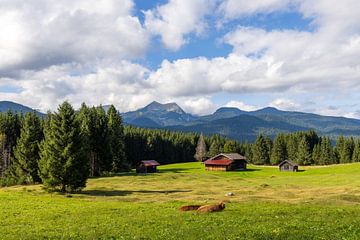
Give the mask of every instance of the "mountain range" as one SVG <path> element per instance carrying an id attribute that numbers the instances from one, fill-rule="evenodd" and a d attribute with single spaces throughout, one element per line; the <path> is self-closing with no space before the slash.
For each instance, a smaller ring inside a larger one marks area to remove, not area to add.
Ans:
<path id="1" fill-rule="evenodd" d="M 244 111 L 237 108 L 221 107 L 212 114 L 204 116 L 197 116 L 187 113 L 183 110 L 175 103 L 161 104 L 157 102 L 153 102 L 145 107 L 131 112 L 122 113 L 123 118 L 125 123 L 132 125 L 143 127 L 158 128 L 188 132 L 194 132 L 203 133 L 207 135 L 218 134 L 231 138 L 244 141 L 253 141 L 260 132 L 273 137 L 280 132 L 287 132 L 304 131 L 312 129 L 319 134 L 334 137 L 341 135 L 350 136 L 360 136 L 360 120 L 341 117 L 323 116 L 311 113 L 284 111 L 269 107 L 254 111 Z"/>
<path id="2" fill-rule="evenodd" d="M 342 117 L 323 116 L 311 113 L 284 111 L 269 107 L 254 111 L 244 111 L 237 108 L 221 107 L 212 114 L 204 116 L 198 116 L 187 113 L 179 106 L 175 103 L 162 104 L 157 102 L 153 102 L 148 105 L 135 111 L 127 112 L 121 114 L 126 124 L 142 127 L 174 130 L 188 132 L 195 132 L 202 133 L 207 135 L 218 134 L 242 141 L 253 141 L 260 132 L 273 137 L 280 132 L 287 132 L 304 131 L 312 129 L 321 135 L 326 135 L 331 137 L 335 137 L 340 135 L 360 137 L 360 120 Z M 17 103 L 5 101 L 0 101 L 0 112 L 5 112 L 9 110 L 25 113 L 35 110 Z M 40 116 L 45 114 L 36 111 Z M 109 108 L 105 104 L 104 109 Z"/>

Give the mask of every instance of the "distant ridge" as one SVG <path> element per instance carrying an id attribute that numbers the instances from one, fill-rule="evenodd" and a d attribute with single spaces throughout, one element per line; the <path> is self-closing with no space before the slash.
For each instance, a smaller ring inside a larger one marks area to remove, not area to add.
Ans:
<path id="1" fill-rule="evenodd" d="M 44 116 L 44 114 L 38 111 L 31 108 L 14 102 L 8 101 L 0 101 L 0 112 L 6 112 L 10 110 L 14 112 L 21 113 L 26 114 L 24 113 L 33 112 L 37 112 L 35 113 L 41 116 Z"/>
<path id="2" fill-rule="evenodd" d="M 125 123 L 137 126 L 143 126 L 190 132 L 195 132 L 207 134 L 218 134 L 240 140 L 247 141 L 253 141 L 260 132 L 267 135 L 274 136 L 280 132 L 291 132 L 308 130 L 312 129 L 316 131 L 321 135 L 326 135 L 331 137 L 335 137 L 340 135 L 360 137 L 360 120 L 341 117 L 323 116 L 311 113 L 284 111 L 272 107 L 268 107 L 254 111 L 245 111 L 232 107 L 223 107 L 218 109 L 212 114 L 204 116 L 196 116 L 189 114 L 184 111 L 175 103 L 162 104 L 157 102 L 153 102 L 148 105 L 136 111 L 123 113 Z"/>

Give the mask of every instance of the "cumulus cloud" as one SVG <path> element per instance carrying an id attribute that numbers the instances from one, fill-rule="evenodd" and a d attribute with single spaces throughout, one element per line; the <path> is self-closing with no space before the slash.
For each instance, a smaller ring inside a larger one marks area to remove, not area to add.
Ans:
<path id="1" fill-rule="evenodd" d="M 220 5 L 218 9 L 224 16 L 225 19 L 230 19 L 247 16 L 252 14 L 261 13 L 268 13 L 281 10 L 287 9 L 292 0 L 250 0 L 252 1 L 244 0 L 224 0 Z"/>
<path id="2" fill-rule="evenodd" d="M 209 98 L 203 97 L 199 98 L 192 98 L 184 100 L 182 105 L 182 101 L 180 99 L 180 103 L 184 108 L 184 110 L 198 115 L 204 115 L 214 111 L 216 108 L 216 106 Z"/>
<path id="3" fill-rule="evenodd" d="M 133 2 L 129 0 L 89 0 L 80 0 L 76 1 L 66 0 L 62 1 L 50 0 L 40 0 L 35 2 L 16 0 L 2 0 L 0 8 L 0 56 L 0 73 L 4 75 L 16 72 L 20 69 L 42 69 L 50 66 L 74 62 L 87 62 L 105 58 L 121 58 L 132 59 L 145 55 L 149 39 L 147 32 L 142 27 L 137 17 L 132 16 Z"/>
<path id="4" fill-rule="evenodd" d="M 168 49 L 177 50 L 181 48 L 188 40 L 187 36 L 192 33 L 199 35 L 203 34 L 207 26 L 206 22 L 204 19 L 207 14 L 215 7 L 215 1 L 209 0 L 170 0 L 169 2 L 163 5 L 159 6 L 156 9 L 145 11 L 145 27 L 154 34 L 160 35 L 163 43 Z"/>
<path id="5" fill-rule="evenodd" d="M 249 105 L 241 101 L 234 101 L 234 100 L 229 102 L 224 106 L 227 107 L 234 107 L 244 111 L 253 111 L 258 109 L 258 107 L 251 105 Z"/>
<path id="6" fill-rule="evenodd" d="M 294 111 L 299 109 L 301 105 L 289 99 L 282 98 L 278 98 L 278 99 L 273 100 L 269 105 L 273 107 L 278 108 L 282 110 L 285 110 Z"/>

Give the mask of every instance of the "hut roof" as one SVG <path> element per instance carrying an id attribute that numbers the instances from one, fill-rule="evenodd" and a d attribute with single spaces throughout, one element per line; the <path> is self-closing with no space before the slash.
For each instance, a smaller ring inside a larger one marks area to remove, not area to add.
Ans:
<path id="1" fill-rule="evenodd" d="M 209 160 L 213 160 L 219 157 L 220 156 L 222 156 L 226 158 L 234 161 L 235 160 L 245 160 L 247 159 L 243 156 L 237 153 L 221 153 L 217 155 L 209 159 Z"/>
<path id="2" fill-rule="evenodd" d="M 294 162 L 290 160 L 285 160 L 283 161 L 279 164 L 279 168 L 280 167 L 286 163 L 287 163 L 293 166 L 297 166 L 299 165 Z"/>
<path id="3" fill-rule="evenodd" d="M 144 160 L 140 162 L 142 163 L 142 164 L 147 167 L 152 166 L 159 166 L 160 165 L 157 161 L 153 160 Z"/>
<path id="4" fill-rule="evenodd" d="M 206 160 L 204 163 L 207 165 L 216 165 L 227 166 L 231 164 L 232 164 L 233 160 L 225 159 L 216 160 L 208 159 L 210 160 Z"/>

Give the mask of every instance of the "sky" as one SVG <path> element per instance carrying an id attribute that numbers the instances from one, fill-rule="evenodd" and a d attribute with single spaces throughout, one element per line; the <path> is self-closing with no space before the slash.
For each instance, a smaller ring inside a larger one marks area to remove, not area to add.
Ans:
<path id="1" fill-rule="evenodd" d="M 240 108 L 248 111 L 270 106 L 283 110 L 309 112 L 326 115 L 360 118 L 360 0 L 354 0 L 156 0 L 0 0 L 0 100 L 14 101 L 42 111 L 55 110 L 59 104 L 66 100 L 78 108 L 83 101 L 89 105 L 113 104 L 122 112 L 138 109 L 153 101 L 164 103 L 177 102 L 185 111 L 199 115 L 208 114 L 223 106 Z"/>

